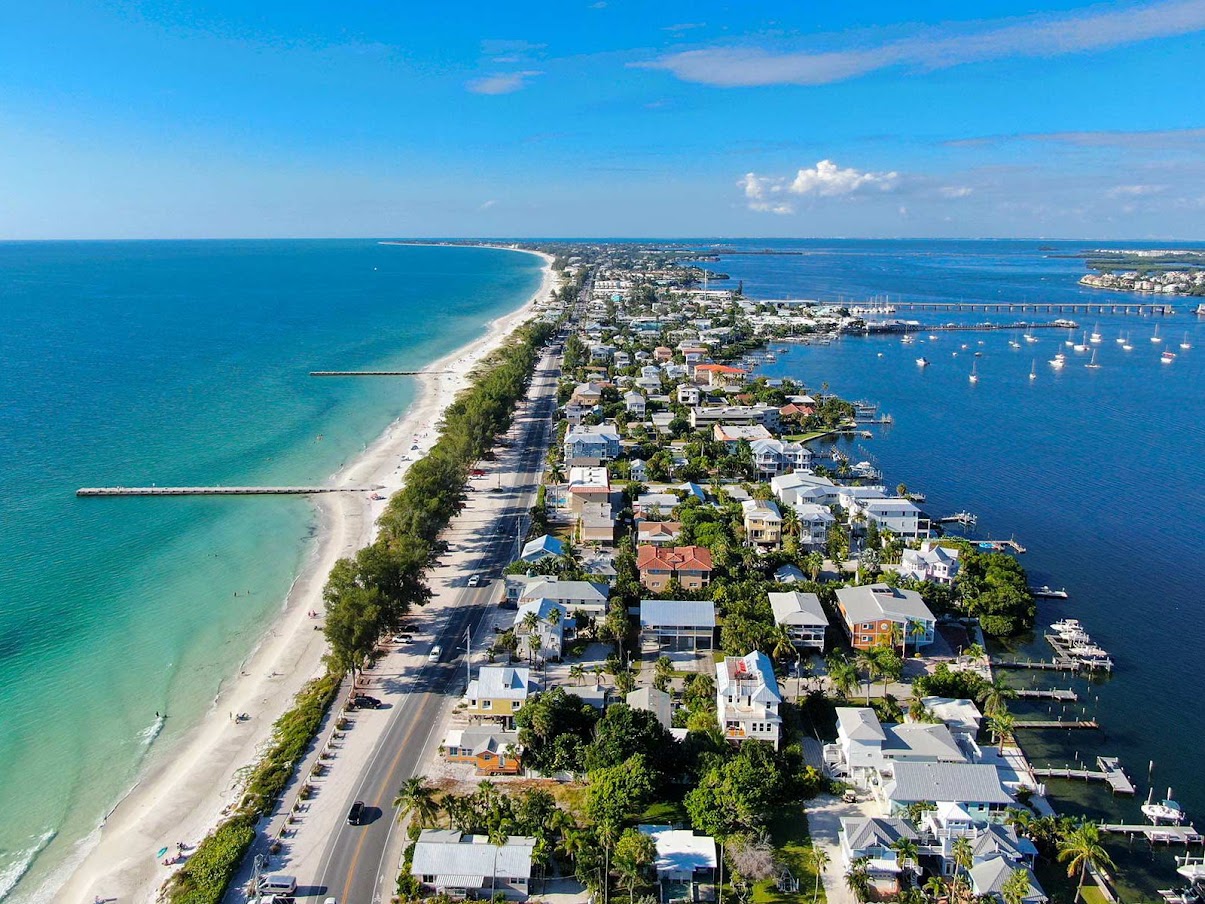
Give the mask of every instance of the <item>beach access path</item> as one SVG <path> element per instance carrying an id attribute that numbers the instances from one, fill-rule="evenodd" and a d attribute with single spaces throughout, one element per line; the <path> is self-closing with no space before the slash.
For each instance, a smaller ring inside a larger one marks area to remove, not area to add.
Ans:
<path id="1" fill-rule="evenodd" d="M 80 857 L 37 889 L 34 899 L 77 904 L 91 904 L 97 898 L 127 902 L 152 901 L 174 867 L 164 866 L 155 852 L 182 842 L 188 851 L 237 805 L 244 770 L 256 761 L 271 738 L 271 727 L 307 681 L 321 674 L 326 647 L 319 620 L 309 615 L 323 610 L 322 589 L 336 559 L 353 554 L 375 538 L 376 521 L 387 503 L 362 494 L 340 493 L 315 497 L 319 523 L 316 543 L 283 604 L 280 616 L 248 656 L 237 675 L 223 685 L 207 716 L 156 754 L 148 771 L 105 818 L 93 836 L 80 846 Z M 424 455 L 439 437 L 437 425 L 443 411 L 467 385 L 471 369 L 530 317 L 535 303 L 546 299 L 555 285 L 550 256 L 541 254 L 546 264 L 541 287 L 523 307 L 490 323 L 478 340 L 429 365 L 417 379 L 420 389 L 414 404 L 359 456 L 331 478 L 333 484 L 380 484 L 386 497 L 402 487 L 408 464 Z M 246 721 L 232 721 L 233 713 L 248 713 Z"/>

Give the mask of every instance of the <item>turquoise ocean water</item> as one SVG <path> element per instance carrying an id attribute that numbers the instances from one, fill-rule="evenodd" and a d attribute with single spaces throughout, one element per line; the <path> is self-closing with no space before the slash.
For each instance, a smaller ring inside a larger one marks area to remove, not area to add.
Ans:
<path id="1" fill-rule="evenodd" d="M 76 499 L 79 486 L 166 484 L 290 484 L 323 482 L 373 440 L 413 399 L 410 379 L 313 379 L 309 369 L 417 368 L 481 335 L 486 322 L 521 305 L 539 286 L 541 262 L 533 256 L 488 249 L 385 246 L 368 241 L 277 241 L 0 243 L 0 784 L 0 900 L 25 898 L 49 872 L 68 859 L 151 757 L 164 754 L 209 706 L 223 679 L 233 674 L 276 613 L 311 544 L 315 510 L 303 499 Z"/>
<path id="2" fill-rule="evenodd" d="M 1077 689 L 1081 703 L 1063 705 L 1013 703 L 1022 718 L 1095 717 L 1102 731 L 1020 731 L 1019 740 L 1035 766 L 1093 763 L 1098 754 L 1118 756 L 1140 788 L 1136 799 L 1112 798 L 1103 786 L 1050 780 L 1050 798 L 1060 812 L 1132 823 L 1144 821 L 1138 807 L 1151 788 L 1158 801 L 1170 785 L 1198 829 L 1205 829 L 1205 784 L 1200 775 L 1205 682 L 1200 666 L 1205 645 L 1205 565 L 1200 550 L 1205 531 L 1205 318 L 1192 313 L 1202 299 L 1170 298 L 1178 313 L 1170 317 L 1076 314 L 965 314 L 899 311 L 895 316 L 927 323 L 1075 319 L 1088 333 L 1099 323 L 1098 369 L 1086 368 L 1091 355 L 1066 348 L 1067 331 L 1036 330 L 1037 344 L 1003 332 L 922 332 L 914 345 L 886 336 L 848 336 L 827 347 L 774 343 L 791 350 L 758 370 L 770 376 L 792 375 L 850 398 L 877 401 L 896 421 L 890 428 L 875 428 L 875 438 L 841 443 L 853 461 L 872 460 L 882 468 L 889 487 L 901 482 L 928 495 L 925 507 L 935 517 L 967 509 L 979 515 L 978 537 L 1016 538 L 1029 549 L 1020 559 L 1035 582 L 1068 589 L 1068 601 L 1039 601 L 1039 630 L 1062 617 L 1075 617 L 1118 661 L 1115 676 L 1098 681 L 1050 677 L 1010 680 Z M 856 302 L 875 296 L 917 301 L 1151 301 L 1150 297 L 1081 289 L 1082 261 L 1069 255 L 1099 242 L 738 242 L 745 251 L 769 247 L 801 253 L 782 256 L 727 255 L 715 267 L 741 280 L 751 298 L 815 298 Z M 1155 890 L 1178 884 L 1173 859 L 1184 847 L 1150 849 L 1141 841 L 1110 843 L 1125 901 L 1158 900 Z M 1015 644 L 1021 653 L 1050 659 L 1051 651 L 1039 632 Z M 1070 360 L 1060 373 L 1046 363 L 1061 349 Z M 1163 349 L 1178 355 L 1172 364 L 1160 363 Z M 1115 340 L 1124 334 L 1131 338 L 1129 353 Z M 977 363 L 978 384 L 968 381 L 973 360 Z M 1157 324 L 1163 343 L 1151 343 Z"/>

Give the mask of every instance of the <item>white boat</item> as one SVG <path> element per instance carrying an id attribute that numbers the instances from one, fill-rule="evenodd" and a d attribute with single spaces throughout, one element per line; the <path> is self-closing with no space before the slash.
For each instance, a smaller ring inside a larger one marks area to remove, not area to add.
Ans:
<path id="1" fill-rule="evenodd" d="M 1189 341 L 1188 333 L 1186 332 L 1182 341 L 1179 346 L 1182 349 L 1186 350 L 1192 347 Z"/>
<path id="2" fill-rule="evenodd" d="M 1161 356 L 1161 362 L 1165 364 L 1173 363 L 1176 357 L 1176 354 L 1170 351 L 1164 351 Z"/>
<path id="3" fill-rule="evenodd" d="M 1150 341 L 1157 344 L 1162 342 L 1162 338 L 1158 334 L 1158 324 L 1155 325 L 1154 336 L 1150 337 Z"/>
<path id="4" fill-rule="evenodd" d="M 1031 343 L 1035 343 L 1038 341 L 1038 337 L 1032 335 L 1026 332 L 1023 336 L 1026 342 Z"/>
<path id="5" fill-rule="evenodd" d="M 1064 342 L 1064 346 L 1071 347 L 1075 345 L 1074 337 L 1074 333 L 1073 329 L 1069 329 L 1068 338 Z"/>
<path id="6" fill-rule="evenodd" d="M 1008 344 L 1011 348 L 1015 349 L 1019 349 L 1022 347 L 1020 343 L 1015 340 L 1010 340 Z"/>
<path id="7" fill-rule="evenodd" d="M 1090 362 L 1084 366 L 1090 369 L 1098 369 L 1102 366 L 1097 363 L 1097 349 L 1094 348 L 1092 351 L 1092 357 Z"/>
<path id="8" fill-rule="evenodd" d="M 1124 334 L 1119 334 L 1118 338 L 1115 340 L 1117 344 L 1122 344 L 1127 341 Z"/>
<path id="9" fill-rule="evenodd" d="M 1087 341 L 1086 334 L 1085 332 L 1084 337 L 1080 343 L 1073 346 L 1074 350 L 1077 352 L 1082 352 L 1087 351 L 1089 347 Z"/>
<path id="10" fill-rule="evenodd" d="M 976 368 L 976 363 L 978 362 L 973 362 L 972 370 L 969 376 L 969 381 L 973 384 L 977 383 L 978 379 Z"/>
<path id="11" fill-rule="evenodd" d="M 1171 788 L 1168 788 L 1167 796 L 1162 802 L 1154 803 L 1149 795 L 1147 801 L 1139 807 L 1144 816 L 1151 820 L 1156 826 L 1162 822 L 1178 825 L 1186 820 L 1186 814 L 1178 803 L 1171 797 Z"/>
<path id="12" fill-rule="evenodd" d="M 1050 366 L 1057 370 L 1063 368 L 1065 364 L 1065 359 L 1061 356 L 1057 356 L 1049 361 Z"/>
<path id="13" fill-rule="evenodd" d="M 1205 852 L 1197 858 L 1187 854 L 1182 858 L 1176 858 L 1181 864 L 1177 869 L 1177 873 L 1190 881 L 1205 880 Z"/>
<path id="14" fill-rule="evenodd" d="M 937 334 L 929 334 L 928 337 L 929 340 L 934 341 L 938 339 L 939 338 Z"/>
<path id="15" fill-rule="evenodd" d="M 924 357 L 921 357 L 916 359 L 916 365 L 922 367 L 928 367 L 930 362 Z"/>
<path id="16" fill-rule="evenodd" d="M 1132 351 L 1133 347 L 1130 341 L 1129 333 L 1127 333 L 1122 346 L 1123 350 L 1128 351 Z"/>
<path id="17" fill-rule="evenodd" d="M 1031 370 L 1029 374 L 1029 380 L 1035 380 L 1037 376 L 1036 373 L 1036 360 L 1035 358 L 1031 364 Z"/>
<path id="18" fill-rule="evenodd" d="M 905 334 L 902 338 L 902 342 L 905 344 L 911 344 L 915 342 L 915 337 L 910 334 Z"/>
<path id="19" fill-rule="evenodd" d="M 1069 631 L 1082 631 L 1082 624 L 1076 619 L 1067 618 L 1056 622 L 1050 625 L 1051 629 L 1060 634 Z"/>
<path id="20" fill-rule="evenodd" d="M 1102 341 L 1102 335 L 1099 331 L 1099 324 L 1097 324 L 1090 336 L 1089 339 L 1092 344 L 1100 344 Z"/>

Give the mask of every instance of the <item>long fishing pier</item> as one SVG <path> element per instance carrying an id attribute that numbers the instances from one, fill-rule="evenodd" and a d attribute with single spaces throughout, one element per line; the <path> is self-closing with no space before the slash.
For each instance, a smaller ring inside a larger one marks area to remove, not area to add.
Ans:
<path id="1" fill-rule="evenodd" d="M 331 493 L 351 493 L 374 492 L 384 488 L 379 485 L 369 486 L 228 486 L 206 487 L 87 487 L 76 490 L 77 497 L 173 496 L 239 496 L 262 495 L 305 495 Z"/>
<path id="2" fill-rule="evenodd" d="M 309 376 L 321 377 L 394 376 L 440 375 L 453 373 L 453 371 L 403 370 L 394 371 L 390 370 L 350 371 L 331 370 L 331 371 L 310 371 Z"/>
<path id="3" fill-rule="evenodd" d="M 934 302 L 891 301 L 889 305 L 897 310 L 923 310 L 953 312 L 1009 313 L 1022 312 L 1109 314 L 1136 314 L 1141 315 L 1154 314 L 1169 315 L 1175 312 L 1174 306 L 1163 303 L 1135 303 L 1100 301 L 1088 302 Z"/>
<path id="4" fill-rule="evenodd" d="M 1098 769 L 1092 770 L 1085 768 L 1032 768 L 1033 776 L 1041 778 L 1054 778 L 1089 781 L 1101 781 L 1107 783 L 1114 794 L 1135 795 L 1135 788 L 1116 757 L 1097 756 L 1096 760 Z"/>

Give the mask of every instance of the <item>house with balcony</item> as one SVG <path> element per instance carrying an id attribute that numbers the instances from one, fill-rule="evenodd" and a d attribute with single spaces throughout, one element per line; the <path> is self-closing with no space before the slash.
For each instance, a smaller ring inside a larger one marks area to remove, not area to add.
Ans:
<path id="1" fill-rule="evenodd" d="M 487 719 L 500 721 L 506 728 L 513 728 L 513 716 L 537 688 L 527 668 L 515 668 L 507 666 L 481 666 L 478 671 L 478 677 L 470 681 L 465 693 L 462 714 L 472 719 Z"/>
<path id="2" fill-rule="evenodd" d="M 779 707 L 782 699 L 769 657 L 759 651 L 754 651 L 743 657 L 727 657 L 716 665 L 717 718 L 722 732 L 730 741 L 759 740 L 770 742 L 778 749 L 781 729 Z"/>
<path id="3" fill-rule="evenodd" d="M 760 403 L 753 405 L 729 405 L 692 407 L 689 416 L 692 429 L 698 429 L 719 424 L 738 426 L 762 425 L 771 431 L 778 429 L 780 423 L 778 409 Z"/>
<path id="4" fill-rule="evenodd" d="M 677 541 L 681 533 L 682 527 L 681 522 L 636 520 L 637 541 L 638 545 L 671 546 Z"/>
<path id="5" fill-rule="evenodd" d="M 609 504 L 611 491 L 607 469 L 603 467 L 592 467 L 574 466 L 569 469 L 567 485 L 568 504 L 571 512 L 580 513 L 585 505 Z"/>
<path id="6" fill-rule="evenodd" d="M 933 643 L 936 619 L 919 594 L 914 591 L 892 587 L 883 582 L 874 584 L 839 588 L 836 592 L 838 609 L 852 646 L 856 649 L 867 649 L 881 644 L 910 646 L 915 650 Z"/>
<path id="7" fill-rule="evenodd" d="M 609 597 L 609 587 L 605 584 L 596 582 L 561 580 L 554 576 L 542 576 L 509 575 L 505 578 L 507 601 L 517 606 L 539 600 L 549 600 L 563 606 L 572 616 L 579 610 L 591 616 L 605 615 Z"/>
<path id="8" fill-rule="evenodd" d="M 648 590 L 657 593 L 666 591 L 675 578 L 679 586 L 688 590 L 697 590 L 709 584 L 714 566 L 710 550 L 700 546 L 668 547 L 648 545 L 637 547 L 637 567 L 642 585 Z"/>
<path id="9" fill-rule="evenodd" d="M 800 443 L 773 439 L 761 439 L 750 443 L 756 469 L 761 477 L 765 478 L 807 467 L 811 464 L 813 456 L 811 452 Z"/>
<path id="10" fill-rule="evenodd" d="M 677 399 L 679 404 L 689 406 L 696 406 L 700 403 L 701 393 L 699 386 L 689 383 L 681 383 L 677 389 Z"/>
<path id="11" fill-rule="evenodd" d="M 795 646 L 804 650 L 813 649 L 820 652 L 824 652 L 828 619 L 817 595 L 813 593 L 791 592 L 772 592 L 767 595 L 777 624 L 784 627 Z"/>
<path id="12" fill-rule="evenodd" d="M 690 902 L 715 900 L 714 888 L 718 863 L 716 843 L 711 836 L 697 835 L 689 829 L 675 829 L 668 826 L 641 824 L 637 830 L 653 838 L 657 854 L 654 866 L 660 891 L 659 900 L 667 902 Z"/>
<path id="13" fill-rule="evenodd" d="M 931 522 L 911 500 L 903 498 L 880 498 L 878 499 L 864 499 L 849 506 L 851 513 L 861 513 L 869 523 L 874 523 L 880 531 L 891 531 L 895 536 L 907 539 L 921 539 L 929 537 L 931 533 Z"/>
<path id="14" fill-rule="evenodd" d="M 566 640 L 574 636 L 574 623 L 564 605 L 549 599 L 543 598 L 521 603 L 515 614 L 513 629 L 520 642 L 520 650 L 527 649 L 532 651 L 537 658 L 557 660 L 561 658 Z"/>
<path id="15" fill-rule="evenodd" d="M 627 412 L 634 417 L 643 418 L 646 411 L 646 400 L 643 394 L 635 391 L 629 391 L 623 395 L 623 401 Z"/>
<path id="16" fill-rule="evenodd" d="M 640 603 L 639 618 L 642 645 L 658 650 L 675 651 L 709 650 L 713 648 L 716 622 L 714 603 L 708 600 L 674 600 L 644 599 Z"/>
<path id="17" fill-rule="evenodd" d="M 910 865 L 903 862 L 894 846 L 902 839 L 916 842 L 920 836 L 906 820 L 899 818 L 865 817 L 846 817 L 841 819 L 838 837 L 842 858 L 841 866 L 847 871 L 858 858 L 867 858 L 867 869 L 875 890 L 885 896 L 895 895 L 900 889 L 900 874 Z"/>
<path id="18" fill-rule="evenodd" d="M 827 543 L 828 534 L 832 525 L 836 523 L 836 519 L 828 507 L 820 504 L 802 502 L 794 504 L 793 508 L 796 514 L 799 528 L 799 543 L 801 547 L 811 550 L 824 548 Z"/>
<path id="19" fill-rule="evenodd" d="M 603 384 L 594 382 L 587 382 L 576 385 L 570 397 L 571 402 L 586 409 L 589 409 L 600 403 L 602 396 Z"/>
<path id="20" fill-rule="evenodd" d="M 454 899 L 470 898 L 489 898 L 500 895 L 512 900 L 526 901 L 529 897 L 533 875 L 533 855 L 536 843 L 535 837 L 511 836 L 502 844 L 494 845 L 486 835 L 468 835 L 452 829 L 423 829 L 419 835 L 412 855 L 410 873 L 426 888 Z"/>
<path id="21" fill-rule="evenodd" d="M 612 425 L 579 425 L 568 430 L 564 442 L 564 461 L 569 464 L 579 463 L 590 464 L 612 460 L 618 457 L 620 452 L 620 436 L 617 429 Z"/>
<path id="22" fill-rule="evenodd" d="M 844 775 L 857 787 L 873 790 L 881 787 L 893 774 L 894 767 L 902 762 L 947 763 L 966 763 L 966 757 L 948 728 L 944 725 L 927 723 L 881 724 L 873 709 L 866 707 L 837 707 L 836 712 L 838 722 L 836 743 L 825 745 L 823 752 L 825 762 L 835 774 Z"/>
<path id="23" fill-rule="evenodd" d="M 878 794 L 888 815 L 901 815 L 911 805 L 921 803 L 935 803 L 939 809 L 945 804 L 958 804 L 960 812 L 965 812 L 968 822 L 978 825 L 1002 821 L 1008 808 L 1017 802 L 1004 786 L 997 767 L 989 763 L 916 762 L 902 761 L 892 765 L 892 775 L 883 785 Z"/>
<path id="24" fill-rule="evenodd" d="M 715 389 L 721 389 L 743 384 L 747 376 L 747 371 L 727 365 L 711 363 L 702 363 L 694 365 L 693 374 L 695 380 L 701 383 L 705 382 L 708 387 Z"/>
<path id="25" fill-rule="evenodd" d="M 902 578 L 951 584 L 956 576 L 960 566 L 960 549 L 947 547 L 924 541 L 919 550 L 903 549 L 899 572 Z"/>
<path id="26" fill-rule="evenodd" d="M 742 515 L 746 541 L 752 545 L 768 547 L 778 545 L 782 538 L 783 519 L 777 505 L 773 501 L 749 499 L 741 503 Z"/>

